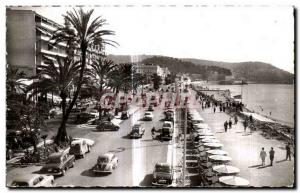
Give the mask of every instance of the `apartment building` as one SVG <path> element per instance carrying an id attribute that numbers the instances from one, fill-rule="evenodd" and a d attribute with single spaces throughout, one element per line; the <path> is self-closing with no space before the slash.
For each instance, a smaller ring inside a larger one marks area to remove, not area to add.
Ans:
<path id="1" fill-rule="evenodd" d="M 50 41 L 51 35 L 59 28 L 63 26 L 31 10 L 16 10 L 9 8 L 6 11 L 7 21 L 6 26 L 7 32 L 6 34 L 7 64 L 14 66 L 18 68 L 22 71 L 28 76 L 32 76 L 37 74 L 38 69 L 37 68 L 38 65 L 43 65 L 44 63 L 43 57 L 54 60 L 55 61 L 56 57 L 61 57 L 63 58 L 67 56 L 65 43 L 60 43 L 55 46 L 51 46 Z M 100 54 L 99 47 L 95 47 L 89 50 L 89 54 Z M 75 57 L 80 57 L 80 54 L 79 50 L 75 50 Z"/>

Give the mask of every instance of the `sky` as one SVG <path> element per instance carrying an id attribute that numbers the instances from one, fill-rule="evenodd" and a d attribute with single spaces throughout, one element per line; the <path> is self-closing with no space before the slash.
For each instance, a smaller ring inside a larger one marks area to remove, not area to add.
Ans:
<path id="1" fill-rule="evenodd" d="M 117 34 L 110 38 L 120 44 L 117 48 L 106 46 L 106 54 L 131 55 L 139 55 L 143 54 L 154 55 L 161 55 L 180 58 L 193 58 L 216 61 L 231 62 L 258 61 L 272 64 L 272 65 L 289 72 L 294 73 L 294 27 L 293 8 L 290 6 L 253 6 L 249 7 L 243 6 L 195 6 L 190 7 L 180 6 L 156 6 L 146 7 L 141 5 L 132 7 L 109 5 L 111 6 L 93 7 L 84 7 L 84 9 L 95 9 L 94 16 L 102 15 L 107 21 L 106 29 L 114 30 Z M 63 23 L 62 16 L 66 11 L 71 9 L 71 7 L 40 7 L 36 8 L 28 7 L 34 11 L 59 23 Z"/>

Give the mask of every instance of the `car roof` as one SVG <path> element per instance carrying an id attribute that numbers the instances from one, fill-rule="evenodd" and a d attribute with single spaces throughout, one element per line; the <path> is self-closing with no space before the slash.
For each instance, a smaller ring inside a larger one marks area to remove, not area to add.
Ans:
<path id="1" fill-rule="evenodd" d="M 171 165 L 168 163 L 162 163 L 158 162 L 158 164 L 157 162 L 155 166 L 166 166 L 170 167 Z"/>
<path id="2" fill-rule="evenodd" d="M 39 174 L 24 174 L 20 175 L 17 175 L 14 179 L 13 181 L 18 182 L 29 182 L 40 176 Z"/>
<path id="3" fill-rule="evenodd" d="M 112 153 L 104 153 L 106 154 L 99 155 L 98 158 L 106 158 L 110 159 L 115 155 Z"/>
<path id="4" fill-rule="evenodd" d="M 64 153 L 65 155 L 65 151 L 61 152 L 57 152 L 53 153 L 48 157 L 51 158 L 49 157 L 54 158 L 61 157 Z"/>

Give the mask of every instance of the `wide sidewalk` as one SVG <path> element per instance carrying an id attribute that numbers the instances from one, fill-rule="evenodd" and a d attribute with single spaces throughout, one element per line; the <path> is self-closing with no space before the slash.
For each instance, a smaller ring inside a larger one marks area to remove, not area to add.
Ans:
<path id="1" fill-rule="evenodd" d="M 218 110 L 214 113 L 212 108 L 202 110 L 197 108 L 207 124 L 216 134 L 217 139 L 224 145 L 222 149 L 228 152 L 228 154 L 232 159 L 230 164 L 239 168 L 240 170 L 239 176 L 249 180 L 250 186 L 259 187 L 284 187 L 291 186 L 294 182 L 294 159 L 292 156 L 292 161 L 285 161 L 286 156 L 285 145 L 283 141 L 279 141 L 275 139 L 267 139 L 262 136 L 260 131 L 250 132 L 248 128 L 245 133 L 242 123 L 243 120 L 239 119 L 239 122 L 225 133 L 223 123 L 231 117 L 227 114 Z M 267 153 L 266 166 L 262 167 L 259 155 L 262 147 L 264 147 Z M 272 146 L 275 152 L 275 157 L 273 166 L 270 166 L 269 152 Z"/>

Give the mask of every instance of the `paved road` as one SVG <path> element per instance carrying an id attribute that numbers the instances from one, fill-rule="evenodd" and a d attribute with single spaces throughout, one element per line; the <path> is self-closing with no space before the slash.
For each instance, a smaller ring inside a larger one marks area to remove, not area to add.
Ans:
<path id="1" fill-rule="evenodd" d="M 76 160 L 75 167 L 67 171 L 65 176 L 56 178 L 55 183 L 58 186 L 80 186 L 84 187 L 89 186 L 151 186 L 153 168 L 156 162 L 172 162 L 173 151 L 171 142 L 161 142 L 157 140 L 153 140 L 151 134 L 151 129 L 154 125 L 156 129 L 161 128 L 163 119 L 164 117 L 162 108 L 156 106 L 154 113 L 154 120 L 152 121 L 144 122 L 145 129 L 145 133 L 142 139 L 129 139 L 127 135 L 130 131 L 132 125 L 138 121 L 143 117 L 145 110 L 144 108 L 139 108 L 130 118 L 121 123 L 120 130 L 116 132 L 115 131 L 99 132 L 94 130 L 95 126 L 89 125 L 84 125 L 68 128 L 69 134 L 73 137 L 81 137 L 95 140 L 95 144 L 90 152 L 83 158 Z M 90 170 L 96 162 L 98 155 L 107 152 L 115 152 L 115 153 L 119 159 L 119 165 L 113 173 L 108 175 L 96 175 Z M 9 185 L 12 177 L 21 173 L 37 172 L 40 168 L 35 166 L 34 167 L 20 168 L 16 168 L 9 172 L 7 176 L 7 182 Z"/>

